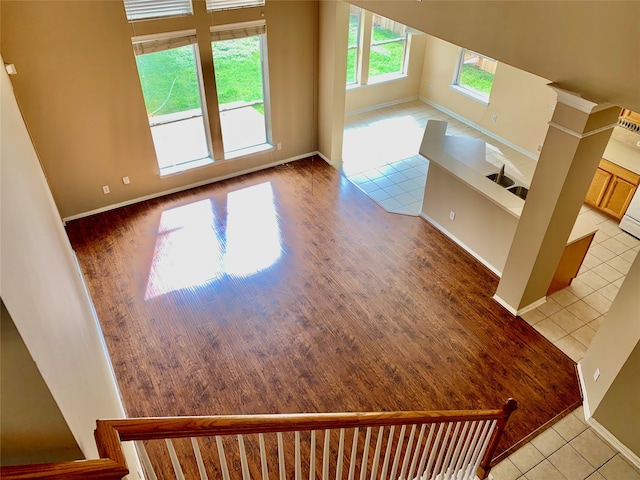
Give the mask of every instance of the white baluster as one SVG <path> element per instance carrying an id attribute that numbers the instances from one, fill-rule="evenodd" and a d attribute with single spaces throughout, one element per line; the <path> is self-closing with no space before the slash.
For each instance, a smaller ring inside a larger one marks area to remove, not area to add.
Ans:
<path id="1" fill-rule="evenodd" d="M 316 452 L 316 431 L 312 429 L 311 433 L 310 448 L 310 453 L 309 476 L 309 480 L 315 480 L 315 474 Z"/>
<path id="2" fill-rule="evenodd" d="M 351 454 L 348 480 L 354 480 L 354 474 L 356 462 L 357 448 L 359 437 L 358 439 L 359 428 L 356 427 L 354 430 L 354 434 L 353 439 Z"/>
<path id="3" fill-rule="evenodd" d="M 395 430 L 395 425 L 391 425 L 387 441 L 387 445 L 384 460 L 382 469 L 380 477 L 380 480 L 385 480 L 388 469 L 389 461 L 392 448 L 393 441 Z"/>
<path id="4" fill-rule="evenodd" d="M 343 459 L 344 449 L 344 444 L 345 430 L 340 428 L 340 437 L 339 442 L 337 462 L 336 471 L 336 480 L 342 480 Z"/>
<path id="5" fill-rule="evenodd" d="M 243 480 L 251 480 L 249 472 L 243 435 L 240 434 L 237 436 L 240 455 Z"/>
<path id="6" fill-rule="evenodd" d="M 449 435 L 452 427 L 452 423 L 448 423 L 446 432 L 443 440 L 441 444 L 439 453 L 434 470 L 434 475 L 438 475 L 442 472 L 441 468 L 443 459 L 447 446 L 449 439 Z"/>
<path id="7" fill-rule="evenodd" d="M 427 460 L 430 448 L 431 442 L 435 428 L 434 424 L 431 424 L 429 428 L 429 433 L 425 442 L 425 444 L 416 476 L 420 477 L 424 474 L 424 470 L 425 464 Z"/>
<path id="8" fill-rule="evenodd" d="M 329 464 L 330 460 L 329 456 L 330 452 L 330 430 L 325 430 L 323 451 L 323 455 L 322 476 L 323 480 L 328 480 L 329 470 Z"/>
<path id="9" fill-rule="evenodd" d="M 223 444 L 222 442 L 222 438 L 218 436 L 215 437 L 218 452 L 223 478 L 223 480 L 230 480 L 229 472 L 227 464 L 226 457 Z"/>
<path id="10" fill-rule="evenodd" d="M 361 463 L 360 480 L 365 480 L 366 476 L 367 468 L 367 464 L 369 449 L 371 434 L 371 427 L 368 427 L 365 439 L 365 443 Z"/>
<path id="11" fill-rule="evenodd" d="M 406 430 L 406 425 L 402 425 L 397 444 L 396 451 L 394 456 L 394 460 L 391 472 L 389 476 L 389 480 L 395 480 L 400 458 L 401 456 L 402 446 L 404 442 L 404 438 Z"/>
<path id="12" fill-rule="evenodd" d="M 300 432 L 296 431 L 294 436 L 295 446 L 295 480 L 301 480 L 301 464 L 300 441 Z"/>
<path id="13" fill-rule="evenodd" d="M 266 451 L 264 439 L 264 434 L 260 432 L 259 437 L 259 443 L 261 462 L 262 480 L 269 480 L 268 469 L 268 464 L 266 455 Z"/>
<path id="14" fill-rule="evenodd" d="M 461 422 L 456 422 L 454 431 L 447 445 L 447 450 L 446 455 L 444 461 L 442 465 L 441 471 L 445 477 L 448 477 L 448 472 L 450 468 L 450 461 L 453 454 L 456 440 L 461 426 Z"/>
<path id="15" fill-rule="evenodd" d="M 438 429 L 434 443 L 430 453 L 426 469 L 425 468 L 425 473 L 428 479 L 431 479 L 435 476 L 432 473 L 432 469 L 438 450 L 439 441 L 441 437 L 444 428 L 444 424 L 442 422 L 438 427 Z"/>
<path id="16" fill-rule="evenodd" d="M 165 439 L 165 442 L 169 451 L 169 453 L 174 472 L 178 480 L 184 480 L 184 477 L 179 461 L 171 439 Z"/>
<path id="17" fill-rule="evenodd" d="M 422 424 L 418 438 L 412 457 L 411 465 L 409 471 L 408 478 L 413 480 L 416 466 L 418 461 L 420 449 L 424 435 L 426 424 Z"/>
<path id="18" fill-rule="evenodd" d="M 192 446 L 198 467 L 200 478 L 200 480 L 208 480 L 208 478 L 202 457 L 199 446 L 198 441 L 196 437 L 191 437 Z"/>
<path id="19" fill-rule="evenodd" d="M 371 471 L 371 475 L 370 479 L 375 480 L 377 472 L 379 460 L 379 457 L 381 449 L 384 433 L 384 427 L 380 426 L 378 432 L 378 437 L 377 435 L 376 445 L 373 462 Z"/>
<path id="20" fill-rule="evenodd" d="M 462 446 L 467 440 L 467 431 L 471 422 L 464 422 L 462 430 L 457 440 L 456 445 L 455 451 L 453 457 L 451 461 L 451 473 L 450 478 L 455 479 L 460 468 L 460 465 L 463 455 L 460 454 L 463 452 Z"/>
<path id="21" fill-rule="evenodd" d="M 410 457 L 411 451 L 413 444 L 414 435 L 415 435 L 416 426 L 415 423 L 412 427 L 409 438 L 402 467 L 400 474 L 400 480 L 406 480 L 406 475 L 408 464 Z"/>
<path id="22" fill-rule="evenodd" d="M 278 432 L 277 435 L 278 452 L 279 464 L 279 480 L 286 480 L 286 476 L 285 463 L 284 454 L 283 437 L 281 432 Z"/>
<path id="23" fill-rule="evenodd" d="M 143 467 L 150 480 L 158 480 L 154 469 L 151 463 L 147 452 L 142 441 L 135 441 L 136 447 L 140 455 Z"/>
<path id="24" fill-rule="evenodd" d="M 491 438 L 491 436 L 497 424 L 497 420 L 492 420 L 494 421 L 490 421 L 490 425 L 484 438 L 482 442 L 482 446 L 478 454 L 472 470 L 474 472 L 476 472 L 487 448 Z"/>

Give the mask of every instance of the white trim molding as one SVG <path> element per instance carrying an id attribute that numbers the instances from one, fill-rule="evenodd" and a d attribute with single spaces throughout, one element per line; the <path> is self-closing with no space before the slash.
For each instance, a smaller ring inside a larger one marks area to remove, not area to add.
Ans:
<path id="1" fill-rule="evenodd" d="M 558 98 L 558 102 L 588 114 L 596 113 L 611 108 L 616 106 L 606 102 L 600 102 L 597 100 L 589 100 L 583 97 L 581 93 L 569 91 L 563 88 L 557 83 L 549 83 L 548 86 L 552 88 L 556 93 Z"/>
<path id="2" fill-rule="evenodd" d="M 640 457 L 633 452 L 625 445 L 621 441 L 594 418 L 589 403 L 588 398 L 585 394 L 586 390 L 583 371 L 581 362 L 577 364 L 577 369 L 583 400 L 583 407 L 585 420 L 590 427 L 605 441 L 611 445 L 611 447 L 620 452 L 630 463 L 634 465 L 636 469 L 640 470 Z"/>
<path id="3" fill-rule="evenodd" d="M 563 126 L 552 121 L 548 121 L 548 125 L 570 135 L 579 139 L 583 139 L 596 134 L 609 130 L 611 130 L 618 125 L 617 122 L 612 124 L 607 125 L 591 131 L 580 133 Z"/>
<path id="4" fill-rule="evenodd" d="M 640 457 L 633 452 L 616 437 L 597 421 L 592 417 L 586 420 L 590 427 L 604 440 L 608 443 L 631 463 L 636 469 L 640 470 Z"/>

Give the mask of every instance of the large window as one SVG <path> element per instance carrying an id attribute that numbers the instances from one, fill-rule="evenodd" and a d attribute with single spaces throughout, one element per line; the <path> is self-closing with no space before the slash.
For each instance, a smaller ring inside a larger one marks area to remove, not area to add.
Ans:
<path id="1" fill-rule="evenodd" d="M 392 75 L 399 75 L 404 73 L 405 61 L 405 53 L 407 38 L 406 26 L 397 22 L 388 19 L 379 15 L 374 15 L 372 20 L 371 33 L 371 43 L 369 61 L 369 79 Z"/>
<path id="2" fill-rule="evenodd" d="M 456 87 L 476 98 L 482 101 L 488 102 L 497 66 L 497 62 L 490 58 L 466 49 L 462 49 L 454 83 Z"/>
<path id="3" fill-rule="evenodd" d="M 266 94 L 265 81 L 268 77 L 265 71 L 265 26 L 263 21 L 232 26 L 216 27 L 212 29 L 212 44 L 214 67 L 223 140 L 225 155 L 267 144 L 268 134 L 268 105 Z"/>
<path id="4" fill-rule="evenodd" d="M 408 51 L 408 31 L 407 26 L 355 6 L 350 6 L 346 85 L 364 85 L 400 77 L 406 73 L 406 63 Z"/>
<path id="5" fill-rule="evenodd" d="M 210 157 L 210 149 L 203 115 L 201 73 L 195 47 L 196 39 L 195 32 L 187 32 L 181 36 L 157 36 L 134 39 L 134 50 L 148 118 L 159 166 L 161 171 Z"/>

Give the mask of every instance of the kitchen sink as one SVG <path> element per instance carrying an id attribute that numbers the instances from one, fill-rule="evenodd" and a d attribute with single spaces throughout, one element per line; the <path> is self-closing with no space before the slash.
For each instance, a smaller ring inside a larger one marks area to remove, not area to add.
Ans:
<path id="1" fill-rule="evenodd" d="M 529 189 L 523 186 L 511 186 L 507 188 L 508 191 L 525 200 L 527 196 Z"/>
<path id="2" fill-rule="evenodd" d="M 487 175 L 486 178 L 487 178 L 493 182 L 498 184 L 503 187 L 510 187 L 514 185 L 515 181 L 505 175 L 502 175 L 500 182 L 496 182 L 500 174 L 498 173 L 492 173 L 494 174 Z"/>

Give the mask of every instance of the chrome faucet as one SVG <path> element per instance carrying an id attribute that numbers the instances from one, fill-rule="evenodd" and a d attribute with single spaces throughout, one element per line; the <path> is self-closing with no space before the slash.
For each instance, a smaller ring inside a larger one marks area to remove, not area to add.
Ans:
<path id="1" fill-rule="evenodd" d="M 502 182 L 504 176 L 505 168 L 505 164 L 503 164 L 496 178 L 495 182 L 500 185 Z"/>

